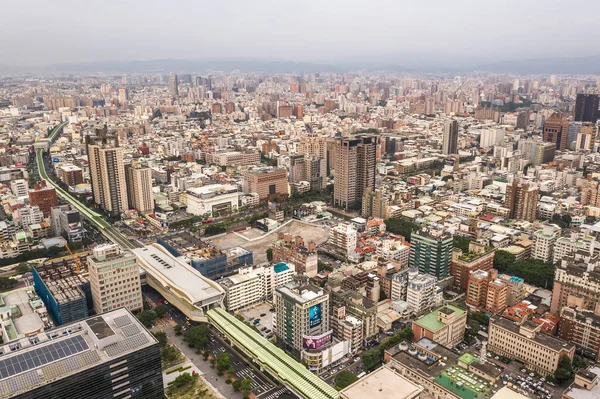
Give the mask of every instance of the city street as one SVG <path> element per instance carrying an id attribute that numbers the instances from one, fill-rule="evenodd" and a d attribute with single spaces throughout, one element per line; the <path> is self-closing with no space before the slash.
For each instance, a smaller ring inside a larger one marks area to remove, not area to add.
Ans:
<path id="1" fill-rule="evenodd" d="M 219 377 L 216 369 L 211 368 L 208 360 L 204 361 L 201 355 L 197 355 L 195 349 L 189 347 L 183 340 L 185 330 L 181 336 L 176 335 L 174 331 L 174 325 L 178 324 L 187 329 L 196 324 L 192 321 L 188 326 L 185 315 L 171 304 L 167 304 L 161 296 L 152 287 L 144 287 L 144 297 L 154 306 L 160 303 L 165 304 L 169 310 L 166 316 L 157 322 L 154 330 L 160 330 L 165 332 L 172 343 L 178 348 L 204 373 L 207 380 L 227 398 L 243 398 L 242 392 L 235 392 L 230 384 L 225 384 L 226 376 Z M 215 359 L 220 353 L 229 353 L 232 362 L 231 366 L 235 369 L 235 378 L 241 380 L 245 378 L 252 380 L 252 394 L 263 399 L 296 399 L 295 395 L 291 394 L 283 385 L 276 386 L 240 356 L 213 331 L 206 348 Z"/>

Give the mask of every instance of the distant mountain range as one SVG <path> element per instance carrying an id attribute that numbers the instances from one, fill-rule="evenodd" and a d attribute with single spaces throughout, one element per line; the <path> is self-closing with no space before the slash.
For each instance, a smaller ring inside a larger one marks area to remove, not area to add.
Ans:
<path id="1" fill-rule="evenodd" d="M 167 73 L 172 71 L 180 73 L 187 72 L 199 72 L 213 70 L 252 72 L 260 72 L 269 74 L 284 73 L 346 72 L 364 69 L 371 70 L 383 70 L 403 72 L 431 72 L 457 74 L 478 71 L 483 72 L 525 74 L 600 74 L 600 55 L 583 57 L 560 58 L 516 59 L 486 63 L 452 63 L 445 61 L 434 63 L 430 61 L 419 63 L 418 58 L 411 58 L 410 67 L 392 62 L 378 64 L 373 60 L 362 62 L 320 63 L 239 59 L 210 59 L 204 60 L 168 59 L 121 61 L 105 61 L 78 63 L 63 63 L 32 67 L 23 67 L 0 64 L 0 74 L 11 75 L 54 73 L 125 73 L 142 72 Z"/>
<path id="2" fill-rule="evenodd" d="M 175 59 L 156 59 L 158 60 L 135 61 L 107 61 L 84 63 L 65 63 L 49 65 L 44 68 L 49 71 L 60 72 L 164 72 L 176 71 L 195 72 L 207 70 L 219 70 L 228 71 L 239 70 L 243 72 L 286 73 L 296 72 L 301 73 L 330 72 L 339 72 L 344 70 L 334 65 L 303 62 L 279 61 L 269 61 L 237 59 L 194 60 Z"/>

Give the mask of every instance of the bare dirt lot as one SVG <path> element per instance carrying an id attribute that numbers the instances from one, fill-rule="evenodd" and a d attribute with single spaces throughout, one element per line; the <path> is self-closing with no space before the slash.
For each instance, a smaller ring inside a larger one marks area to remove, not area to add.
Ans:
<path id="1" fill-rule="evenodd" d="M 293 220 L 284 226 L 275 231 L 268 234 L 258 229 L 253 228 L 242 233 L 230 233 L 217 237 L 207 239 L 221 249 L 226 249 L 237 246 L 242 247 L 253 252 L 254 264 L 259 264 L 267 261 L 266 255 L 266 251 L 278 237 L 278 232 L 288 233 L 294 236 L 298 235 L 303 237 L 305 242 L 314 241 L 319 246 L 326 242 L 329 236 L 330 228 L 326 226 L 312 225 L 300 222 L 296 220 Z"/>

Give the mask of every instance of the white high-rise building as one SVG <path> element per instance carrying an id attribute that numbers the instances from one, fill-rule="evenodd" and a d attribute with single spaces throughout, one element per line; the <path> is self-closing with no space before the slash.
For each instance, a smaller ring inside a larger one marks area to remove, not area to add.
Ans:
<path id="1" fill-rule="evenodd" d="M 563 259 L 574 251 L 582 250 L 592 254 L 594 250 L 595 242 L 595 237 L 582 234 L 573 233 L 570 237 L 561 237 L 556 240 L 553 247 L 553 262 L 556 263 Z"/>
<path id="2" fill-rule="evenodd" d="M 353 225 L 347 223 L 343 223 L 338 225 L 331 229 L 329 239 L 329 243 L 336 248 L 339 252 L 344 254 L 348 257 L 352 257 L 352 256 L 356 249 L 358 235 L 357 231 Z"/>
<path id="3" fill-rule="evenodd" d="M 420 274 L 414 269 L 409 272 L 409 278 L 407 288 L 407 297 L 406 301 L 409 306 L 409 311 L 418 315 L 422 314 L 429 310 L 437 304 L 436 298 L 436 284 L 437 280 L 435 277 L 428 274 Z"/>
<path id="4" fill-rule="evenodd" d="M 265 265 L 254 267 L 240 268 L 237 274 L 224 278 L 218 282 L 225 291 L 225 305 L 227 310 L 231 312 L 265 301 L 272 298 L 274 289 L 285 285 L 292 282 L 295 272 L 295 268 L 293 264 L 279 263 L 275 265 Z"/>
<path id="5" fill-rule="evenodd" d="M 10 184 L 10 187 L 13 194 L 17 197 L 23 197 L 28 195 L 29 186 L 27 181 L 23 179 L 18 179 L 16 180 L 12 180 Z"/>
<path id="6" fill-rule="evenodd" d="M 87 259 L 90 284 L 94 306 L 95 313 L 102 313 L 125 306 L 131 311 L 137 311 L 143 309 L 139 267 L 136 255 L 129 251 L 124 251 L 116 244 L 96 246 L 91 254 Z"/>
<path id="7" fill-rule="evenodd" d="M 536 231 L 533 236 L 534 243 L 533 245 L 531 257 L 534 259 L 538 259 L 547 262 L 551 261 L 553 258 L 553 247 L 560 234 L 560 229 L 552 225 L 546 225 L 541 229 Z"/>

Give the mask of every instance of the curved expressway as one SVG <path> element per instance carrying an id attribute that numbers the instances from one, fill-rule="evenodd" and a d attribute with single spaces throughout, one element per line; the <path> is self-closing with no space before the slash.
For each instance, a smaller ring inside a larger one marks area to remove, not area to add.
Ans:
<path id="1" fill-rule="evenodd" d="M 129 249 L 140 248 L 134 243 L 115 229 L 99 214 L 88 208 L 64 190 L 51 179 L 46 172 L 43 156 L 43 150 L 39 148 L 36 152 L 36 162 L 40 178 L 46 181 L 46 183 L 54 187 L 57 193 L 58 197 L 67 202 L 93 225 L 106 237 L 113 242 L 125 249 Z M 63 122 L 56 127 L 49 136 L 50 142 L 53 142 L 68 122 Z"/>

